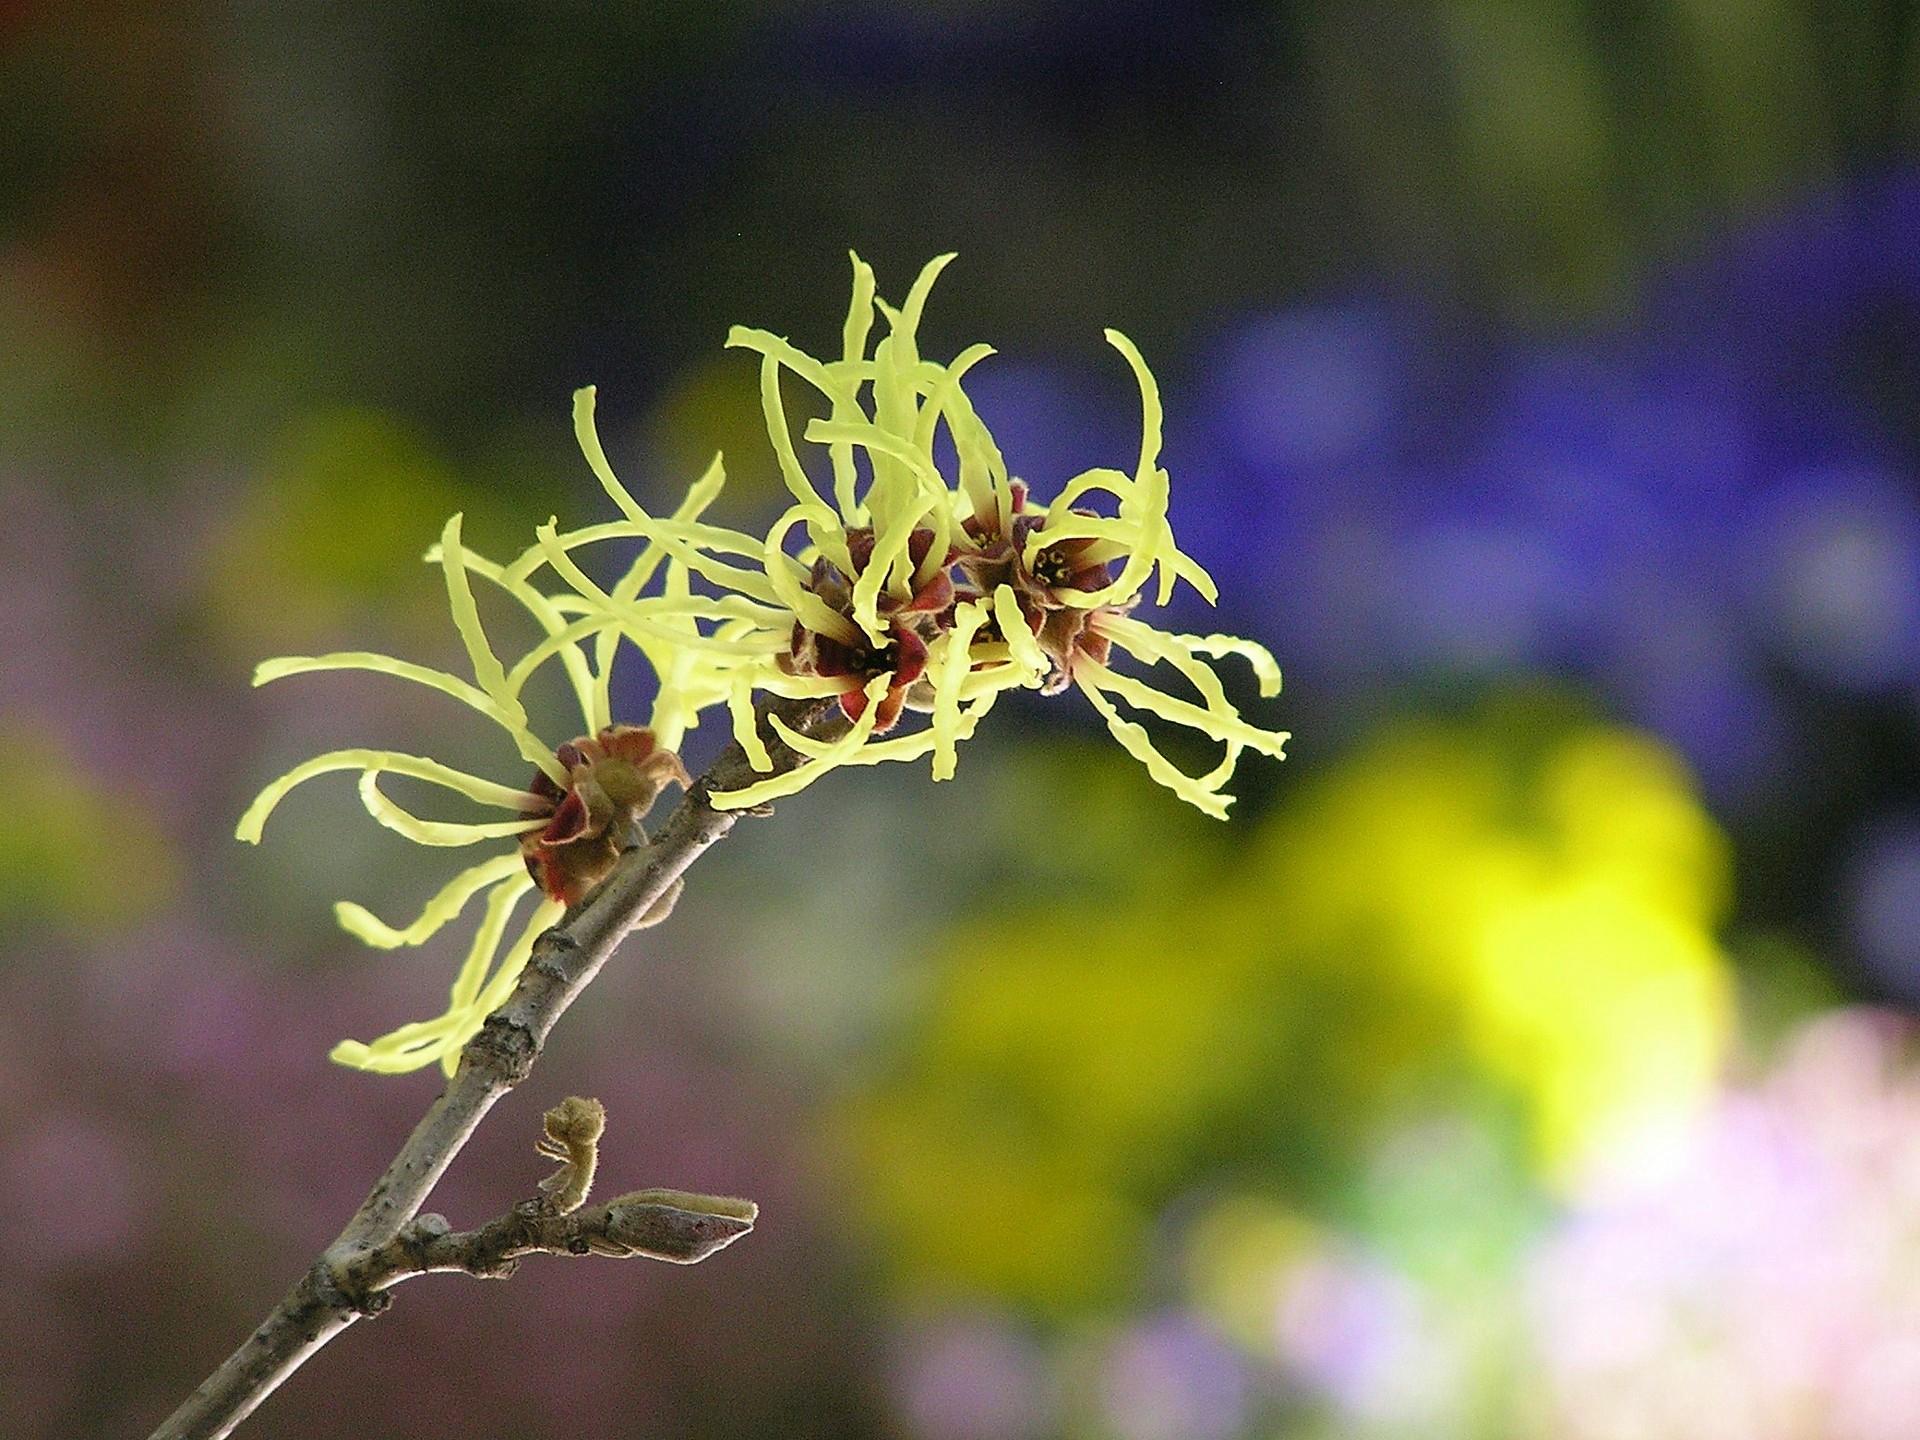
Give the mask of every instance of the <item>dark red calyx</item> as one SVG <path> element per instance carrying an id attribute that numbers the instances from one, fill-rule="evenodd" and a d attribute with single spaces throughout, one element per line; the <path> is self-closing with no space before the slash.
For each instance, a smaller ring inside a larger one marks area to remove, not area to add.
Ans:
<path id="1" fill-rule="evenodd" d="M 521 836 L 521 852 L 531 875 L 547 897 L 572 906 L 607 875 L 634 831 L 669 782 L 686 787 L 690 780 L 677 754 L 659 745 L 653 733 L 644 727 L 616 725 L 557 747 L 555 754 L 569 774 L 564 788 L 544 771 L 537 774 L 528 791 L 543 804 L 532 813 L 548 818 L 544 828 Z"/>

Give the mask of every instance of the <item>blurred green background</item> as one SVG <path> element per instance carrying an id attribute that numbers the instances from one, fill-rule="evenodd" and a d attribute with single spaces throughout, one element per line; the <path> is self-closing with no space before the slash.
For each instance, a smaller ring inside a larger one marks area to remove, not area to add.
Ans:
<path id="1" fill-rule="evenodd" d="M 344 786 L 303 789 L 256 852 L 230 839 L 245 799 L 296 759 L 338 744 L 419 750 L 511 779 L 519 764 L 433 697 L 346 676 L 247 688 L 268 653 L 368 647 L 445 665 L 459 652 L 423 552 L 453 509 L 490 553 L 602 505 L 570 437 L 568 394 L 593 382 L 616 465 L 661 504 L 726 449 L 729 523 L 764 522 L 778 490 L 748 361 L 719 347 L 730 322 L 833 344 L 854 247 L 895 297 L 933 253 L 959 249 L 922 332 L 942 357 L 987 339 L 978 408 L 1043 497 L 1078 469 L 1132 460 L 1137 403 L 1100 327 L 1132 334 L 1163 380 L 1178 531 L 1224 594 L 1176 623 L 1255 635 L 1280 656 L 1293 759 L 1249 764 L 1232 823 L 1193 817 L 1115 751 L 1075 699 L 1011 709 L 943 786 L 908 768 L 834 776 L 703 860 L 672 923 L 629 944 L 433 1201 L 462 1224 L 531 1193 L 538 1112 L 568 1092 L 606 1100 L 605 1184 L 747 1193 L 764 1206 L 758 1233 L 700 1269 L 531 1262 L 509 1286 L 423 1282 L 316 1358 L 252 1422 L 258 1434 L 1193 1440 L 1473 1437 L 1903 1440 L 1920 1414 L 1920 1092 L 1907 1019 L 1920 994 L 1920 13 L 1896 0 L 1310 0 L 1306 3 L 325 3 L 280 7 L 0 2 L 0 795 L 0 1432 L 28 1437 L 145 1435 L 245 1333 L 345 1218 L 435 1089 L 330 1067 L 328 1046 L 437 1010 L 458 945 L 374 955 L 332 928 L 336 897 L 397 914 L 447 872 L 366 824 Z"/>

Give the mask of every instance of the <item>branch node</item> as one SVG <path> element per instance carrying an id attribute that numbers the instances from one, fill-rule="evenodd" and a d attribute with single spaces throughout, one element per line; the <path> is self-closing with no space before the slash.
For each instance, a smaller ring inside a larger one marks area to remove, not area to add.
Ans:
<path id="1" fill-rule="evenodd" d="M 528 969 L 554 983 L 561 984 L 572 978 L 577 964 L 574 958 L 582 948 L 577 938 L 563 928 L 552 928 L 543 933 L 537 941 Z"/>
<path id="2" fill-rule="evenodd" d="M 403 1228 L 396 1237 L 396 1243 L 410 1264 L 419 1272 L 430 1268 L 432 1247 L 451 1233 L 451 1226 L 446 1217 L 437 1213 L 425 1213 Z"/>
<path id="3" fill-rule="evenodd" d="M 536 951 L 542 954 L 555 951 L 578 952 L 583 948 L 578 937 L 565 928 L 563 924 L 543 932 L 536 942 Z"/>
<path id="4" fill-rule="evenodd" d="M 541 1047 L 532 1030 L 525 1022 L 497 1011 L 488 1017 L 467 1046 L 466 1063 L 481 1065 L 506 1086 L 514 1086 L 528 1078 Z"/>
<path id="5" fill-rule="evenodd" d="M 390 1292 L 368 1289 L 349 1277 L 349 1264 L 323 1254 L 309 1270 L 310 1281 L 322 1304 L 336 1314 L 371 1318 L 380 1314 L 391 1305 L 393 1297 Z M 362 1259 L 366 1252 L 362 1251 L 353 1258 Z"/>

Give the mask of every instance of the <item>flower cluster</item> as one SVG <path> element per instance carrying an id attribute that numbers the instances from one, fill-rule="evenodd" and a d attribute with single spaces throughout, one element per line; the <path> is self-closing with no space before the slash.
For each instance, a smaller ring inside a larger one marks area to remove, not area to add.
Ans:
<path id="1" fill-rule="evenodd" d="M 585 456 L 625 520 L 564 536 L 548 526 L 539 535 L 554 568 L 606 625 L 642 642 L 678 624 L 678 645 L 729 698 L 737 739 L 761 770 L 773 769 L 753 723 L 752 695 L 835 696 L 853 726 L 838 742 L 781 734 L 815 762 L 715 798 L 716 805 L 749 806 L 802 789 L 834 766 L 930 756 L 936 780 L 953 775 L 957 748 L 1007 689 L 1081 690 L 1153 778 L 1210 815 L 1223 818 L 1232 797 L 1223 790 L 1245 749 L 1280 757 L 1287 736 L 1243 720 L 1207 659 L 1237 655 L 1251 665 L 1263 696 L 1278 692 L 1279 670 L 1265 648 L 1237 638 L 1163 633 L 1133 615 L 1151 584 L 1162 606 L 1182 579 L 1212 602 L 1216 589 L 1203 568 L 1177 548 L 1168 520 L 1169 478 L 1159 463 L 1162 414 L 1157 385 L 1135 346 L 1116 330 L 1105 334 L 1131 367 L 1142 397 L 1142 439 L 1134 472 L 1089 468 L 1044 506 L 1013 475 L 961 385 L 965 374 L 993 351 L 977 344 L 943 365 L 920 356 L 917 331 L 930 290 L 951 255 L 928 264 L 898 309 L 876 298 L 873 271 L 857 257 L 841 358 L 823 362 L 769 332 L 736 326 L 727 343 L 760 354 L 762 408 L 791 503 L 763 538 L 690 520 L 650 517 L 615 476 L 594 430 L 592 389 L 575 395 L 575 425 Z M 723 597 L 647 595 L 624 599 L 598 591 L 567 555 L 581 537 L 623 534 L 657 545 Z M 1226 747 L 1219 765 L 1199 776 L 1181 772 L 1122 708 L 1195 730 Z M 818 390 L 828 408 L 799 437 L 825 451 L 823 491 L 803 464 L 781 391 L 783 371 Z M 1165 665 L 1196 697 L 1187 700 L 1113 667 L 1116 649 L 1149 667 Z M 943 474 L 935 442 L 944 426 L 958 473 Z M 895 735 L 903 710 L 926 712 L 927 724 Z M 888 330 L 874 343 L 876 317 Z"/>
<path id="2" fill-rule="evenodd" d="M 951 255 L 928 264 L 898 309 L 876 298 L 873 270 L 857 258 L 840 359 L 820 361 L 768 332 L 736 326 L 727 343 L 759 353 L 762 408 L 791 503 L 763 537 L 711 524 L 701 518 L 725 482 L 719 457 L 671 515 L 652 516 L 617 478 L 596 435 L 592 388 L 575 394 L 575 432 L 620 518 L 569 531 L 541 525 L 530 548 L 503 566 L 463 548 L 456 515 L 428 558 L 442 567 L 453 618 L 472 664 L 473 681 L 389 657 L 358 652 L 267 661 L 255 683 L 316 670 L 369 669 L 435 688 L 495 720 L 538 773 L 519 790 L 396 751 L 342 750 L 314 758 L 267 787 L 245 814 L 238 834 L 256 842 L 266 817 L 293 786 L 330 770 L 359 771 L 361 800 L 375 820 L 424 845 L 462 845 L 517 835 L 521 853 L 485 861 L 457 875 L 407 928 L 394 929 L 351 903 L 336 907 L 341 925 L 373 946 L 418 945 L 487 891 L 485 914 L 442 1017 L 402 1028 L 370 1045 L 345 1041 L 333 1058 L 366 1069 L 400 1071 L 438 1061 L 450 1071 L 464 1042 L 511 990 L 539 932 L 604 877 L 667 781 L 687 782 L 674 750 L 707 708 L 725 706 L 737 741 L 763 779 L 710 797 L 717 808 L 749 807 L 798 791 L 839 766 L 931 757 L 934 779 L 952 777 L 959 748 L 1006 690 L 1081 690 L 1151 777 L 1206 813 L 1223 819 L 1233 797 L 1224 788 L 1246 749 L 1279 757 L 1287 736 L 1244 720 L 1209 661 L 1235 655 L 1249 664 L 1264 696 L 1278 692 L 1279 670 L 1265 648 L 1239 638 L 1161 632 L 1135 615 L 1150 589 L 1160 605 L 1183 579 L 1212 602 L 1214 584 L 1172 537 L 1157 385 L 1135 346 L 1117 331 L 1105 332 L 1137 378 L 1144 417 L 1134 471 L 1090 468 L 1044 505 L 1010 471 L 961 382 L 992 350 L 976 344 L 945 365 L 920 356 L 917 329 L 932 287 Z M 552 748 L 531 733 L 519 696 L 533 673 L 557 660 L 581 708 L 583 736 Z M 803 763 L 777 771 L 757 720 L 761 698 L 836 700 L 848 726 L 826 740 L 768 721 Z M 456 823 L 423 819 L 398 806 L 379 786 L 384 774 L 408 776 L 515 814 L 506 822 Z M 470 577 L 481 578 L 527 611 L 544 636 L 508 669 L 482 629 Z M 613 660 L 623 641 L 635 645 L 660 678 L 654 710 L 644 727 L 616 723 L 608 708 Z M 1187 727 L 1224 747 L 1218 765 L 1196 776 L 1173 764 L 1135 715 Z M 786 371 L 821 393 L 828 413 L 807 423 L 799 439 L 824 452 L 819 485 L 803 462 L 780 388 Z M 597 582 L 575 555 L 602 542 L 638 542 L 639 555 L 610 587 Z M 538 889 L 542 901 L 503 954 L 500 946 L 520 900 Z M 1183 698 L 1115 665 L 1122 655 L 1191 692 Z M 957 463 L 943 471 L 936 442 L 943 430 Z"/>

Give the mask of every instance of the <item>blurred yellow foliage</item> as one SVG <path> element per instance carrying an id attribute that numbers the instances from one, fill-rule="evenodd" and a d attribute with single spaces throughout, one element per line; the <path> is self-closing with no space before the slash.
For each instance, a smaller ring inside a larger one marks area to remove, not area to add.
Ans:
<path id="1" fill-rule="evenodd" d="M 44 926 L 75 937 L 86 937 L 134 923 L 156 910 L 174 890 L 179 866 L 164 832 L 140 800 L 110 788 L 107 778 L 87 774 L 55 738 L 24 718 L 0 716 L 0 789 L 9 799 L 0 819 L 0 921 Z"/>
<path id="2" fill-rule="evenodd" d="M 684 486 L 685 478 L 703 473 L 717 452 L 724 454 L 728 485 L 727 505 L 767 506 L 786 496 L 761 405 L 758 366 L 739 354 L 728 352 L 686 367 L 671 381 L 648 414 L 644 427 L 648 446 L 673 492 Z M 788 383 L 790 415 L 812 417 L 819 407 L 806 387 Z"/>
<path id="3" fill-rule="evenodd" d="M 450 466 L 430 449 L 422 437 L 391 416 L 372 411 L 341 410 L 310 415 L 294 425 L 224 525 L 210 558 L 207 595 L 211 616 L 237 653 L 321 647 L 336 640 L 354 615 L 375 609 L 388 616 L 422 607 L 438 595 L 421 571 L 421 557 L 437 536 L 444 518 L 467 502 Z M 423 621 L 439 613 L 425 608 Z"/>
<path id="4" fill-rule="evenodd" d="M 1729 968 L 1711 933 L 1729 893 L 1727 848 L 1675 757 L 1651 739 L 1597 723 L 1549 700 L 1497 702 L 1466 721 L 1400 722 L 1320 777 L 1250 832 L 1236 862 L 1203 870 L 1183 862 L 1186 827 L 1169 827 L 1145 866 L 1163 859 L 1173 883 L 1016 896 L 1014 912 L 962 927 L 950 939 L 933 1002 L 885 1074 L 840 1109 L 836 1132 L 902 1287 L 918 1293 L 996 1296 L 1058 1314 L 1125 1301 L 1145 1270 L 1158 1209 L 1193 1186 L 1254 1183 L 1295 1199 L 1333 1182 L 1383 1121 L 1433 1110 L 1465 1082 L 1508 1096 L 1523 1118 L 1539 1179 L 1554 1186 L 1618 1130 L 1689 1114 L 1711 1090 L 1731 1032 Z M 1054 794 L 1028 796 L 1036 815 L 1073 814 L 1071 777 Z"/>
<path id="5" fill-rule="evenodd" d="M 1329 1242 L 1327 1235 L 1310 1221 L 1268 1198 L 1234 1193 L 1213 1204 L 1188 1230 L 1184 1252 L 1185 1287 L 1195 1307 L 1234 1342 L 1253 1355 L 1270 1352 L 1273 1344 L 1276 1288 L 1280 1278 Z"/>
<path id="6" fill-rule="evenodd" d="M 1588 726 L 1515 748 L 1529 720 L 1523 709 L 1493 713 L 1479 737 L 1439 724 L 1402 726 L 1355 759 L 1267 835 L 1255 870 L 1262 893 L 1274 896 L 1297 941 L 1322 950 L 1360 932 L 1386 937 L 1371 958 L 1398 969 L 1408 988 L 1427 991 L 1457 1016 L 1472 1056 L 1527 1098 L 1540 1165 L 1548 1179 L 1566 1179 L 1603 1135 L 1691 1109 L 1711 1085 L 1731 1035 L 1732 993 L 1726 962 L 1711 934 L 1730 891 L 1727 847 L 1672 754 L 1648 737 Z"/>

